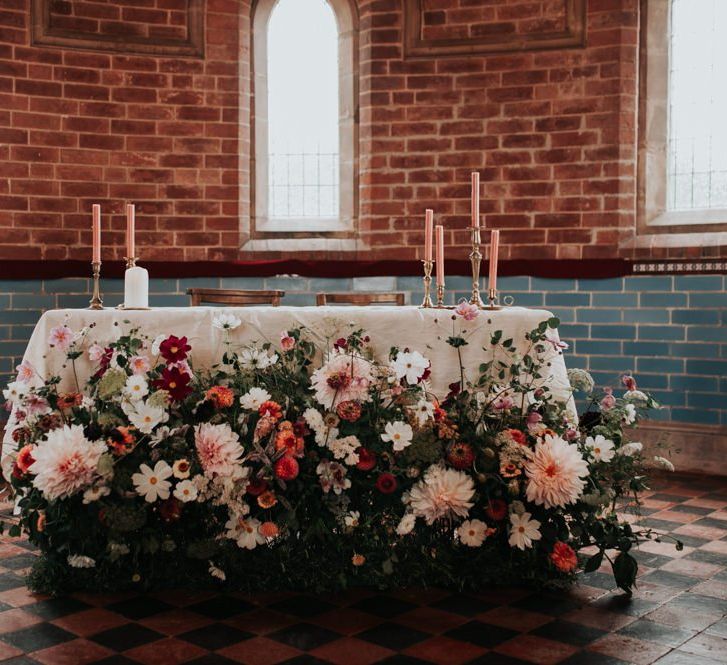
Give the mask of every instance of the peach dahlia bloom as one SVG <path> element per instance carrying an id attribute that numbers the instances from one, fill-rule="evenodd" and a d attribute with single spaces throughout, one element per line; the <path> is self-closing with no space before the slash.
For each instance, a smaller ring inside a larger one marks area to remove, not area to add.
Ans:
<path id="1" fill-rule="evenodd" d="M 527 500 L 539 505 L 543 505 L 547 508 L 560 507 L 575 502 L 582 493 L 585 485 L 584 479 L 589 475 L 588 467 L 576 445 L 572 445 L 559 437 L 545 436 L 542 442 L 537 443 L 534 449 L 529 455 L 529 459 L 525 464 L 525 472 L 528 479 L 526 494 Z"/>

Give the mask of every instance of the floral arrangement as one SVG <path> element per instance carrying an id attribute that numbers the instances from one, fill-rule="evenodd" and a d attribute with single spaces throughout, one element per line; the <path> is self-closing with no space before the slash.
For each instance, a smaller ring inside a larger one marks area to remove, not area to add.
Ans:
<path id="1" fill-rule="evenodd" d="M 149 339 L 133 328 L 103 346 L 92 342 L 93 330 L 72 331 L 66 324 L 51 330 L 48 353 L 61 353 L 72 368 L 84 354 L 95 370 L 86 383 L 64 391 L 59 376 L 42 377 L 26 362 L 18 367 L 18 377 L 3 393 L 14 411 L 12 438 L 18 445 L 4 465 L 17 495 L 21 522 L 10 529 L 17 536 L 22 528 L 43 553 L 28 582 L 35 589 L 53 593 L 75 588 L 99 589 L 221 583 L 240 589 L 339 588 L 354 584 L 397 586 L 429 584 L 460 588 L 507 582 L 554 584 L 571 582 L 580 566 L 592 571 L 609 560 L 619 587 L 631 590 L 638 566 L 628 551 L 650 532 L 639 532 L 616 513 L 623 501 L 638 503 L 638 492 L 645 487 L 641 444 L 628 441 L 623 429 L 656 403 L 627 376 L 622 398 L 610 391 L 592 395 L 579 424 L 550 390 L 546 364 L 567 346 L 557 340 L 557 319 L 546 320 L 517 342 L 494 331 L 473 377 L 461 362 L 461 348 L 469 344 L 479 311 L 463 302 L 452 314 L 452 335 L 446 340 L 462 377 L 441 400 L 430 392 L 431 362 L 418 350 L 394 347 L 381 355 L 365 331 L 352 328 L 335 340 L 301 328 L 282 332 L 279 341 L 242 346 L 231 341 L 241 321 L 228 313 L 216 316 L 213 324 L 223 341 L 219 365 L 194 368 L 187 338 L 171 334 Z M 568 374 L 574 390 L 593 393 L 593 381 L 586 371 L 573 370 Z"/>

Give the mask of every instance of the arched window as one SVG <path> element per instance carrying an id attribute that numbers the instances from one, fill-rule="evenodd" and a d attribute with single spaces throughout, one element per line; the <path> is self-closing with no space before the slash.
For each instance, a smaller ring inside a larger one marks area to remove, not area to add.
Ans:
<path id="1" fill-rule="evenodd" d="M 252 237 L 271 238 L 305 233 L 347 235 L 355 230 L 355 42 L 354 17 L 349 0 L 259 0 L 254 10 L 253 23 L 254 111 L 254 183 Z"/>

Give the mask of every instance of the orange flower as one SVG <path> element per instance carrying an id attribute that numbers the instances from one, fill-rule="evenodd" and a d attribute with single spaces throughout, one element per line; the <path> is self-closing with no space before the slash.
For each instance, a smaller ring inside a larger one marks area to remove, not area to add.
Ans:
<path id="1" fill-rule="evenodd" d="M 500 474 L 505 478 L 513 478 L 522 474 L 521 470 L 516 465 L 512 463 L 501 465 Z"/>
<path id="2" fill-rule="evenodd" d="M 259 532 L 263 537 L 268 538 L 274 538 L 278 536 L 280 532 L 278 526 L 274 522 L 268 521 L 263 523 L 258 527 Z"/>
<path id="3" fill-rule="evenodd" d="M 281 421 L 278 425 L 278 429 L 281 431 L 292 431 L 294 430 L 294 426 L 292 422 L 288 420 L 283 420 L 285 421 Z"/>
<path id="4" fill-rule="evenodd" d="M 16 460 L 16 464 L 19 469 L 23 474 L 26 473 L 35 460 L 32 456 L 32 453 L 35 447 L 31 445 L 25 445 L 19 452 Z"/>
<path id="5" fill-rule="evenodd" d="M 205 399 L 212 402 L 217 409 L 226 408 L 232 406 L 234 399 L 234 393 L 230 388 L 222 386 L 214 386 L 205 392 Z"/>
<path id="6" fill-rule="evenodd" d="M 136 442 L 134 434 L 133 435 L 134 428 L 132 427 L 121 426 L 114 429 L 108 439 L 107 444 L 115 456 L 121 456 L 130 452 L 133 448 Z"/>
<path id="7" fill-rule="evenodd" d="M 275 421 L 279 420 L 282 416 L 282 408 L 277 402 L 269 400 L 262 403 L 259 407 L 258 412 L 260 416 L 267 416 Z"/>
<path id="8" fill-rule="evenodd" d="M 275 440 L 275 450 L 283 450 L 285 455 L 288 456 L 302 457 L 304 454 L 304 441 L 302 437 L 296 437 L 292 430 L 284 430 L 277 433 Z"/>
<path id="9" fill-rule="evenodd" d="M 352 557 L 352 564 L 357 567 L 361 566 L 365 563 L 366 559 L 364 555 L 358 554 L 354 554 Z"/>
<path id="10" fill-rule="evenodd" d="M 527 445 L 527 441 L 526 436 L 522 431 L 515 429 L 506 429 L 505 434 L 509 436 L 510 439 L 521 445 Z"/>
<path id="11" fill-rule="evenodd" d="M 273 491 L 266 491 L 258 496 L 257 501 L 258 505 L 263 509 L 267 509 L 271 508 L 277 504 L 277 499 Z"/>
<path id="12" fill-rule="evenodd" d="M 67 392 L 65 393 L 61 393 L 58 395 L 57 404 L 59 409 L 65 409 L 70 408 L 74 406 L 78 406 L 82 403 L 83 397 L 82 393 L 75 392 Z"/>
<path id="13" fill-rule="evenodd" d="M 550 559 L 558 570 L 562 572 L 572 572 L 577 566 L 578 562 L 576 552 L 566 543 L 560 541 L 556 541 L 553 551 L 550 555 Z"/>

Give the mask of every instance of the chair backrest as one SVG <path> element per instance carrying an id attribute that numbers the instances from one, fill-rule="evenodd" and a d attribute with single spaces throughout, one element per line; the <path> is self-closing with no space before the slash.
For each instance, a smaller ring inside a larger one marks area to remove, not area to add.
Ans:
<path id="1" fill-rule="evenodd" d="M 357 292 L 350 293 L 342 292 L 340 293 L 316 293 L 316 304 L 319 306 L 330 304 L 345 304 L 363 306 L 377 304 L 389 304 L 399 306 L 405 305 L 405 294 L 401 292 L 371 292 L 369 293 Z"/>
<path id="2" fill-rule="evenodd" d="M 247 290 L 200 288 L 191 288 L 186 291 L 191 299 L 191 306 L 198 306 L 205 303 L 230 306 L 263 305 L 279 306 L 281 298 L 286 294 L 281 290 Z"/>

